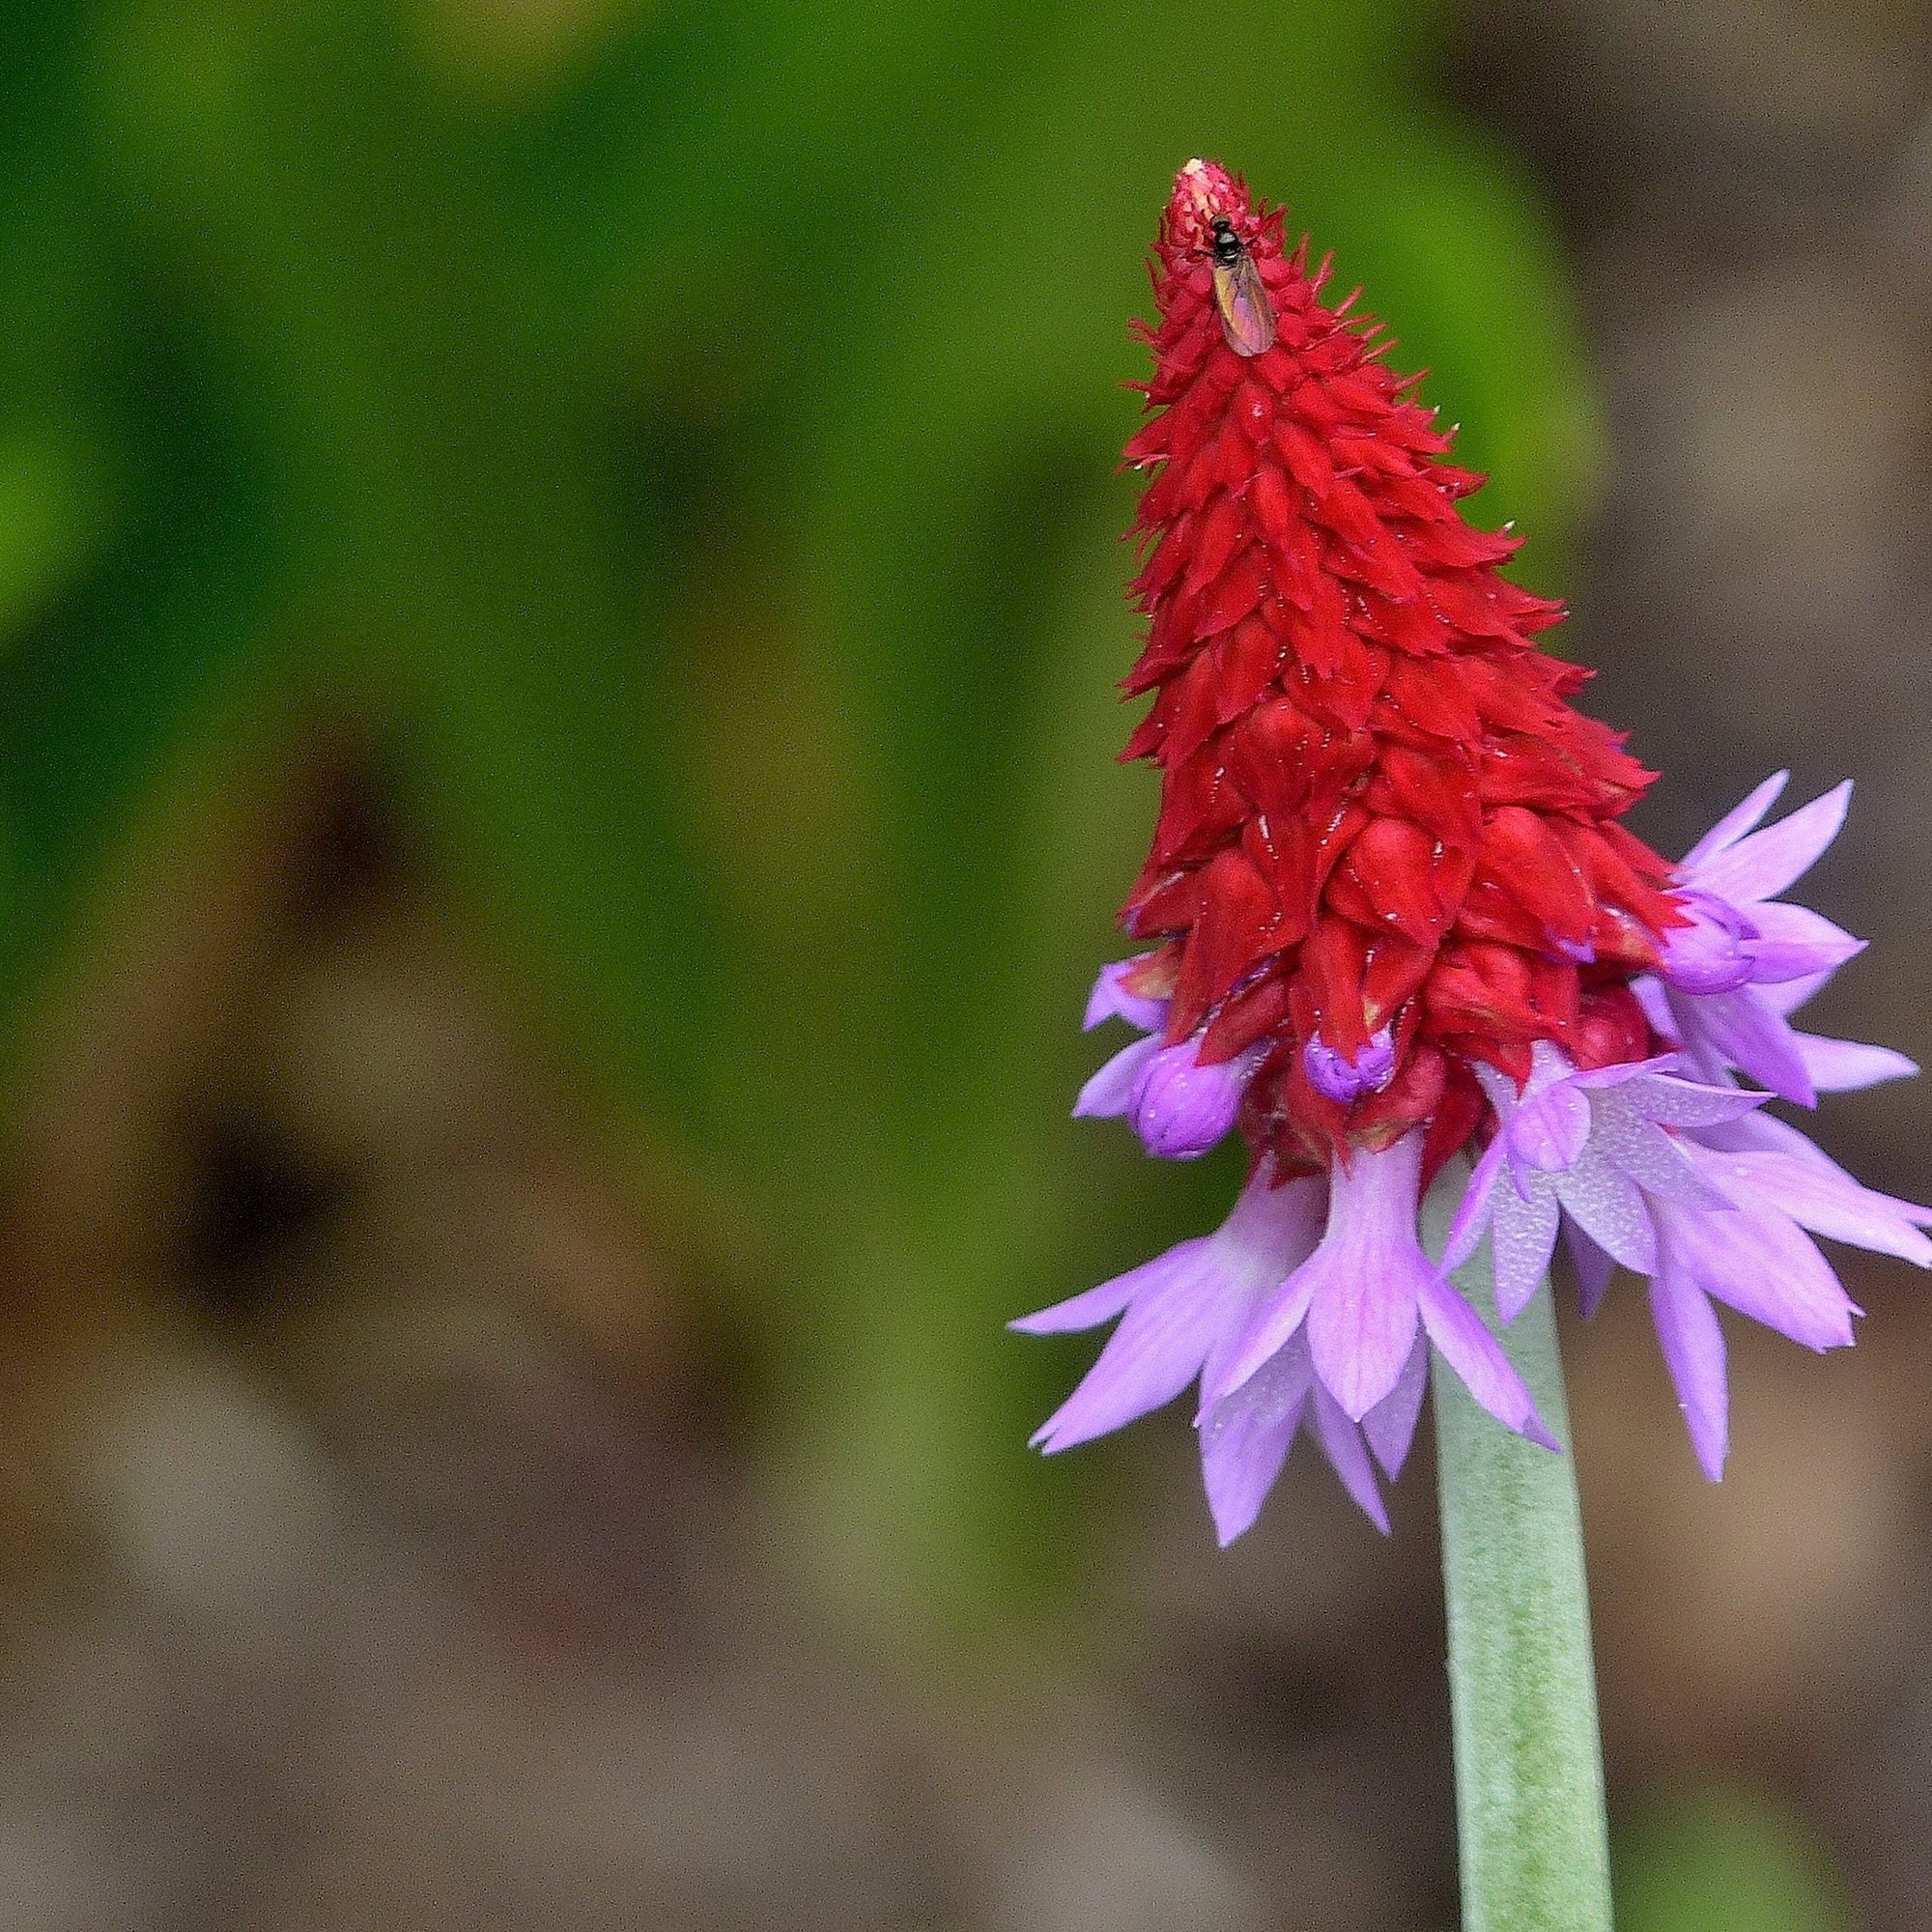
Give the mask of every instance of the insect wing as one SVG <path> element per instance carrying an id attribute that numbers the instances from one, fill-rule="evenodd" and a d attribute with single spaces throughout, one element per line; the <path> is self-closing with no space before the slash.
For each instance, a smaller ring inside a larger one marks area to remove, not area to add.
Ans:
<path id="1" fill-rule="evenodd" d="M 1215 301 L 1227 341 L 1237 354 L 1248 358 L 1261 355 L 1273 344 L 1277 331 L 1272 304 L 1253 256 L 1245 248 L 1230 267 L 1215 263 L 1212 273 Z"/>

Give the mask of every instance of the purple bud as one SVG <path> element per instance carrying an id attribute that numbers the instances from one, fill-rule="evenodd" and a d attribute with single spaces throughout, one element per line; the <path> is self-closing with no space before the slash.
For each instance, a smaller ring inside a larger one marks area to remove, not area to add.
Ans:
<path id="1" fill-rule="evenodd" d="M 1311 1036 L 1303 1049 L 1303 1065 L 1312 1085 L 1326 1097 L 1342 1105 L 1351 1105 L 1362 1094 L 1383 1091 L 1395 1076 L 1396 1057 L 1391 1029 L 1385 1026 L 1378 1031 L 1352 1060 L 1321 1042 L 1319 1034 Z"/>
<path id="2" fill-rule="evenodd" d="M 1266 1048 L 1255 1046 L 1231 1061 L 1204 1065 L 1197 1059 L 1200 1036 L 1189 1040 L 1161 1050 L 1151 1059 L 1139 1078 L 1129 1109 L 1136 1129 L 1151 1154 L 1171 1159 L 1196 1158 L 1215 1146 L 1234 1124 L 1247 1084 Z"/>
<path id="3" fill-rule="evenodd" d="M 1679 904 L 1692 922 L 1690 925 L 1671 929 L 1666 935 L 1661 973 L 1679 991 L 1693 995 L 1710 995 L 1731 991 L 1752 980 L 1755 964 L 1745 944 L 1759 937 L 1758 927 L 1728 902 L 1708 892 L 1691 889 L 1679 893 Z"/>

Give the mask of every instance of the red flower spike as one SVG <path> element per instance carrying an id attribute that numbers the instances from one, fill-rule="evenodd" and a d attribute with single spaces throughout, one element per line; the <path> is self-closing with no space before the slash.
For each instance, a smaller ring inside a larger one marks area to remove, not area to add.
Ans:
<path id="1" fill-rule="evenodd" d="M 1126 463 L 1152 471 L 1135 526 L 1145 558 L 1132 591 L 1150 621 L 1145 648 L 1123 688 L 1154 699 L 1124 752 L 1161 768 L 1161 807 L 1149 864 L 1122 917 L 1131 933 L 1157 942 L 1173 1042 L 1204 1030 L 1203 1064 L 1264 1051 L 1240 1118 L 1252 1144 L 1284 1177 L 1426 1127 L 1425 1164 L 1433 1174 L 1486 1117 L 1475 1064 L 1525 1075 L 1531 1042 L 1548 1038 L 1589 1068 L 1637 1060 L 1659 1048 L 1627 981 L 1656 962 L 1677 912 L 1666 865 L 1617 822 L 1651 781 L 1615 734 L 1570 706 L 1586 674 L 1540 652 L 1535 640 L 1562 611 L 1498 575 L 1520 540 L 1468 526 L 1458 506 L 1483 479 L 1445 461 L 1451 442 L 1373 344 L 1379 326 L 1320 299 L 1328 263 L 1309 272 L 1306 242 L 1287 252 L 1281 219 L 1218 166 L 1197 161 L 1181 172 L 1155 243 L 1151 418 L 1127 443 Z M 1343 1101 L 1324 1090 L 1321 1062 L 1394 1050 L 1393 1074 Z"/>

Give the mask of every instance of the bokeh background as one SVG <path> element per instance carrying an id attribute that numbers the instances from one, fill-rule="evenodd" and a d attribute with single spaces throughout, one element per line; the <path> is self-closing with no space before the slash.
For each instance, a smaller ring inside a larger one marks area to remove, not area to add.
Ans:
<path id="1" fill-rule="evenodd" d="M 1225 157 L 1337 254 L 1492 480 L 1475 513 L 1523 523 L 1527 579 L 1577 602 L 1559 644 L 1602 668 L 1592 698 L 1666 775 L 1639 824 L 1673 852 L 1769 768 L 1861 789 L 1816 902 L 1878 943 L 1830 994 L 1820 1024 L 1931 1055 L 1932 19 L 1921 0 L 1233 0 L 1207 12 L 1101 0 L 9 0 L 0 58 L 0 1927 L 724 1932 L 1445 1932 L 1456 1921 L 1449 1761 L 1428 1454 L 1410 1468 L 1384 1544 L 1302 1452 L 1251 1538 L 1216 1556 L 1179 1413 L 1050 1465 L 1022 1445 L 1086 1352 L 1007 1337 L 1000 1323 L 1212 1223 L 1234 1183 L 1226 1159 L 1164 1169 L 1065 1109 L 1094 1055 L 1074 1023 L 1151 817 L 1149 775 L 1113 764 L 1134 629 L 1121 591 L 1143 258 L 1172 170 L 1194 152 Z M 1702 1484 L 1632 1293 L 1570 1339 L 1626 1932 L 1824 1932 L 1932 1926 L 1932 1311 L 1902 1266 L 1847 1267 L 1868 1318 L 1859 1350 L 1822 1362 L 1736 1323 L 1733 1474 Z M 1925 1198 L 1932 1099 L 1909 1086 L 1835 1102 L 1822 1136 L 1877 1183 Z"/>

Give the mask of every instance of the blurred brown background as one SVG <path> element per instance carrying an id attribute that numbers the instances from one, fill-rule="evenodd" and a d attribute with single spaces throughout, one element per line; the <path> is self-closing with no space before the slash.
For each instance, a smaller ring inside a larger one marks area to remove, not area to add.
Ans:
<path id="1" fill-rule="evenodd" d="M 844 138 L 858 238 L 822 288 L 735 226 L 740 190 L 669 195 L 679 225 L 637 228 L 697 274 L 676 298 L 616 274 L 623 341 L 610 549 L 669 640 L 654 678 L 588 691 L 591 709 L 635 704 L 714 868 L 709 913 L 749 960 L 700 1007 L 577 1019 L 595 1001 L 502 933 L 553 917 L 562 955 L 646 979 L 676 949 L 683 903 L 667 889 L 612 912 L 599 952 L 543 897 L 477 883 L 435 775 L 512 769 L 526 696 L 513 682 L 479 705 L 507 735 L 438 766 L 405 676 L 358 643 L 405 594 L 357 601 L 399 510 L 382 492 L 416 430 L 359 469 L 341 461 L 370 526 L 300 594 L 243 606 L 248 634 L 327 640 L 301 672 L 197 686 L 207 738 L 156 733 L 103 806 L 64 822 L 64 724 L 94 702 L 32 667 L 105 642 L 96 746 L 173 704 L 154 656 L 115 611 L 167 608 L 165 518 L 142 553 L 137 440 L 23 473 L 71 546 L 18 593 L 14 811 L 26 829 L 6 1213 L 5 1670 L 0 1691 L 0 1927 L 1436 1932 L 1456 1921 L 1433 1485 L 1423 1453 L 1383 1544 L 1303 1454 L 1258 1530 L 1216 1558 L 1175 1416 L 1043 1470 L 1017 1447 L 1074 1355 L 1021 1362 L 996 1321 L 1204 1223 L 1218 1182 L 1128 1176 L 1126 1155 L 1062 1131 L 1070 1033 L 1148 809 L 1127 780 L 1037 820 L 1061 841 L 1016 884 L 968 857 L 917 861 L 921 888 L 964 916 L 1081 879 L 1067 931 L 1025 952 L 1031 988 L 964 1028 L 933 962 L 961 939 L 921 927 L 902 1012 L 862 950 L 897 921 L 867 718 L 965 742 L 957 800 L 1085 762 L 1125 729 L 1105 684 L 1127 661 L 1105 459 L 1128 423 L 1123 296 L 1167 167 L 1307 100 L 1256 53 L 1266 8 L 1238 34 L 1114 8 L 983 79 L 905 204 L 948 197 L 999 255 L 948 141 L 1022 158 L 1126 90 L 1143 167 L 1094 217 L 1116 280 L 1082 296 L 1099 347 L 978 497 L 864 443 L 868 410 L 904 413 L 904 449 L 948 430 L 931 391 L 974 379 L 963 343 L 1048 315 L 1096 241 L 1077 241 L 1086 167 L 1066 161 L 1042 242 L 978 288 L 867 172 L 930 139 L 916 86 L 900 126 L 820 114 L 835 56 L 802 24 L 775 52 L 755 8 L 723 35 L 751 75 L 722 102 L 652 40 L 686 31 L 599 0 L 437 0 L 385 109 L 337 75 L 349 155 L 375 175 L 423 114 L 515 211 L 519 258 L 553 274 L 518 328 L 576 329 L 590 273 L 554 234 L 545 144 L 629 62 L 672 144 L 683 113 L 789 130 L 760 153 L 765 181 Z M 1379 126 L 1303 182 L 1294 151 L 1225 155 L 1332 240 L 1499 471 L 1489 515 L 1548 510 L 1542 582 L 1562 581 L 1565 649 L 1601 668 L 1591 701 L 1665 773 L 1642 828 L 1675 852 L 1770 768 L 1795 767 L 1796 798 L 1851 774 L 1859 796 L 1817 902 L 1872 940 L 1818 1024 L 1932 1057 L 1932 15 L 1909 0 L 1485 0 L 1416 14 L 1410 58 L 1360 67 L 1446 147 L 1388 164 L 1421 232 L 1437 184 L 1467 174 L 1531 239 L 1378 288 Z M 1735 1326 L 1732 1472 L 1701 1482 L 1638 1296 L 1569 1337 L 1619 1858 L 1620 1922 L 1632 1932 L 1932 1927 L 1932 1313 L 1902 1267 L 1848 1264 L 1861 1347 L 1819 1361 Z M 236 10 L 216 32 L 156 7 L 66 11 L 15 75 L 23 203 L 110 235 L 116 292 L 162 345 L 128 354 L 100 416 L 166 382 L 245 399 L 213 414 L 237 501 L 275 503 L 305 442 L 301 382 L 255 384 L 273 358 L 245 327 L 170 350 L 198 275 L 273 311 L 270 260 L 301 187 L 244 110 L 299 84 L 301 35 L 264 54 L 285 14 L 330 48 L 368 8 Z M 868 597 L 978 596 L 989 696 L 923 693 L 888 664 L 881 699 L 842 642 Z M 1926 1198 L 1932 1100 L 1908 1085 L 1837 1103 L 1821 1137 L 1875 1184 Z M 530 828 L 476 784 L 547 888 L 569 837 L 594 913 L 631 849 L 596 818 L 601 779 Z M 546 554 L 568 488 L 528 457 L 549 404 L 451 439 L 448 477 L 498 460 Z M 748 1043 L 698 1073 L 709 1101 L 637 1102 L 601 1042 L 631 1023 L 639 1059 L 738 1028 Z M 1004 30 L 970 8 L 866 40 L 888 93 Z M 828 500 L 844 465 L 860 585 L 829 588 L 786 507 Z M 184 151 L 181 206 L 140 180 L 154 101 L 208 112 Z M 990 589 L 879 506 L 900 493 L 986 540 Z M 451 397 L 486 387 L 494 347 L 421 296 Z M 1455 311 L 1520 299 L 1550 324 L 1460 361 Z M 483 221 L 448 253 L 374 250 L 423 280 L 488 256 Z M 963 1103 L 995 1048 L 1042 1061 L 1037 1081 Z M 946 1377 L 1004 1382 L 992 1422 L 947 1420 Z M 1174 38 L 1208 34 L 1171 108 L 1143 114 Z M 1021 1232 L 991 1236 L 958 1176 L 987 1165 Z M 289 301 L 279 352 L 355 389 Z M 983 1351 L 893 1390 L 952 1320 Z M 686 340 L 759 317 L 733 355 L 694 358 Z M 40 894 L 59 854 L 90 854 L 82 884 Z M 489 549 L 497 526 L 457 502 L 455 539 Z M 252 166 L 281 183 L 252 214 L 234 186 Z M 352 526 L 317 491 L 319 556 Z M 899 1140 L 875 1146 L 849 1122 L 903 1113 Z M 999 835 L 955 816 L 931 851 Z M 287 426 L 260 436 L 249 411 L 279 395 Z M 820 485 L 766 445 L 810 444 Z M 978 710 L 1031 720 L 1017 750 Z M 417 583 L 424 554 L 400 549 L 396 582 Z"/>

